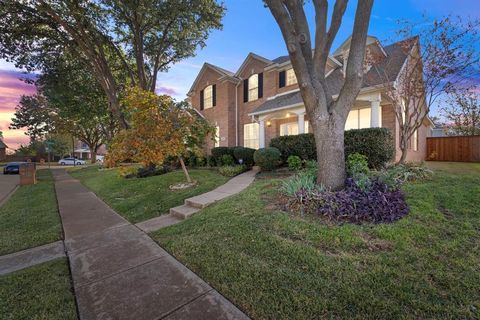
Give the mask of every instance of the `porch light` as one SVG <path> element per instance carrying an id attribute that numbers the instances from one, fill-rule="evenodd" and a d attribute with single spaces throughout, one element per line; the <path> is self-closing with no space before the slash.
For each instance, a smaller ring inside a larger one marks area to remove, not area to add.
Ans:
<path id="1" fill-rule="evenodd" d="M 271 121 L 267 121 L 266 125 L 267 123 L 267 127 L 271 127 Z"/>
<path id="2" fill-rule="evenodd" d="M 290 117 L 290 113 L 287 113 L 286 116 L 286 118 L 289 118 Z"/>

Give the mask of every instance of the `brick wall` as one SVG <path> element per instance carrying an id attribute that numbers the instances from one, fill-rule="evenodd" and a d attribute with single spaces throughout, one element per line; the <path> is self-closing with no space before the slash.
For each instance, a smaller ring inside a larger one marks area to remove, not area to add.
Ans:
<path id="1" fill-rule="evenodd" d="M 209 122 L 212 126 L 219 126 L 220 132 L 220 146 L 235 146 L 235 88 L 236 84 L 231 81 L 225 80 L 219 80 L 222 75 L 210 68 L 206 68 L 191 94 L 189 99 L 193 107 L 197 109 Z M 216 105 L 211 108 L 200 110 L 200 91 L 206 87 L 215 84 L 216 86 Z M 206 142 L 206 150 L 209 150 L 214 147 L 214 142 L 210 137 Z"/>

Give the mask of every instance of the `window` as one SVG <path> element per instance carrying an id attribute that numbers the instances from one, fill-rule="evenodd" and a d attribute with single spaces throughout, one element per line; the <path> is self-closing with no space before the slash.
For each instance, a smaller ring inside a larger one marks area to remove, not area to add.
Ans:
<path id="1" fill-rule="evenodd" d="M 259 124 L 257 123 L 252 123 L 248 124 L 244 124 L 244 147 L 252 148 L 254 149 L 258 149 L 259 147 Z"/>
<path id="2" fill-rule="evenodd" d="M 298 122 L 291 122 L 289 123 L 285 123 L 280 125 L 280 136 L 292 135 L 296 135 L 299 134 L 298 126 Z M 305 129 L 304 133 L 308 133 L 309 131 L 309 122 L 307 121 L 304 122 Z"/>
<path id="3" fill-rule="evenodd" d="M 366 128 L 370 128 L 371 126 L 371 109 L 369 108 L 362 108 L 364 109 L 359 109 L 351 110 L 348 115 L 345 126 L 345 130 L 356 129 Z"/>
<path id="4" fill-rule="evenodd" d="M 213 106 L 213 87 L 211 84 L 204 89 L 203 96 L 203 108 L 205 109 L 212 108 Z"/>
<path id="5" fill-rule="evenodd" d="M 417 129 L 413 132 L 412 139 L 413 139 L 412 143 L 412 147 L 413 151 L 418 151 L 418 129 Z"/>
<path id="6" fill-rule="evenodd" d="M 255 75 L 250 76 L 248 80 L 248 101 L 258 100 L 258 91 L 259 85 L 258 78 L 258 74 L 253 74 Z"/>
<path id="7" fill-rule="evenodd" d="M 213 146 L 218 147 L 220 146 L 220 130 L 219 126 L 216 126 L 215 135 L 215 145 Z"/>
<path id="8" fill-rule="evenodd" d="M 294 71 L 292 67 L 291 69 L 286 70 L 286 84 L 287 86 L 292 85 L 297 83 L 297 79 Z"/>
<path id="9" fill-rule="evenodd" d="M 402 123 L 405 124 L 406 118 L 406 104 L 405 99 L 402 99 Z"/>

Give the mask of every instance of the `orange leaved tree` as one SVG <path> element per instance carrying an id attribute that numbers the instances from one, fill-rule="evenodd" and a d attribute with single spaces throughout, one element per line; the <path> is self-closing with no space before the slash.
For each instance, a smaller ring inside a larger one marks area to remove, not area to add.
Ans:
<path id="1" fill-rule="evenodd" d="M 109 153 L 107 157 L 107 165 L 113 166 L 120 162 L 128 160 L 142 164 L 145 168 L 153 168 L 163 164 L 167 157 L 178 157 L 188 182 L 192 182 L 182 157 L 188 152 L 200 153 L 206 137 L 215 130 L 186 103 L 177 103 L 168 95 L 157 95 L 152 92 L 133 87 L 128 92 L 124 102 L 126 112 L 131 122 L 131 128 L 123 130 L 115 136 L 109 149 Z"/>

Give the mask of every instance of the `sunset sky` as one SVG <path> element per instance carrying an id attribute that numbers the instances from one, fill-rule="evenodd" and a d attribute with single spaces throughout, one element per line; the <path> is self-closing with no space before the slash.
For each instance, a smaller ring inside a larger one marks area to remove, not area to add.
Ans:
<path id="1" fill-rule="evenodd" d="M 264 6 L 262 0 L 226 0 L 227 13 L 223 21 L 224 26 L 223 30 L 213 32 L 207 42 L 207 46 L 198 52 L 196 56 L 181 62 L 171 68 L 168 73 L 161 74 L 157 82 L 157 92 L 169 94 L 180 100 L 184 99 L 186 93 L 204 62 L 209 62 L 229 70 L 236 71 L 248 53 L 253 52 L 270 59 L 286 54 L 285 46 L 278 27 L 270 13 Z M 450 13 L 464 17 L 480 18 L 480 0 L 405 0 L 401 1 L 381 0 L 376 0 L 373 9 L 369 33 L 382 40 L 391 38 L 396 27 L 395 20 L 405 18 L 415 20 L 421 19 L 422 12 L 434 18 Z M 35 87 L 26 84 L 18 79 L 26 76 L 12 64 L 0 59 L 0 131 L 3 131 L 5 143 L 12 149 L 16 148 L 22 143 L 28 143 L 28 137 L 20 130 L 8 130 L 9 123 L 21 95 L 29 95 L 35 93 Z M 335 48 L 349 36 L 352 30 L 355 7 L 351 4 L 346 13 L 339 33 L 333 46 Z M 313 19 L 313 12 L 308 12 L 309 19 Z"/>

